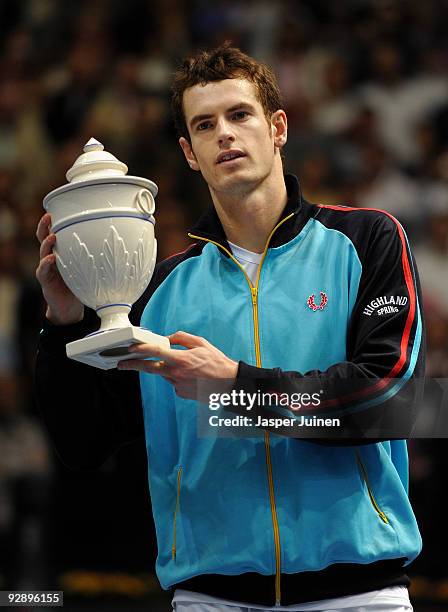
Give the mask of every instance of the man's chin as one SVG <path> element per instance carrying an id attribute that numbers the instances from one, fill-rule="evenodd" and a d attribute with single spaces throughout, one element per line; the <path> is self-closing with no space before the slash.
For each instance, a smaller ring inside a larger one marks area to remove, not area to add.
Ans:
<path id="1" fill-rule="evenodd" d="M 234 176 L 225 180 L 217 182 L 212 188 L 218 195 L 219 193 L 231 196 L 232 195 L 236 195 L 241 196 L 251 191 L 259 182 L 253 177 L 247 176 Z"/>
<path id="2" fill-rule="evenodd" d="M 239 168 L 241 169 L 235 169 L 230 172 L 222 173 L 221 175 L 214 177 L 213 184 L 213 188 L 217 191 L 224 191 L 230 189 L 232 190 L 241 187 L 248 186 L 257 182 L 257 179 L 254 175 L 254 173 L 247 169 Z"/>

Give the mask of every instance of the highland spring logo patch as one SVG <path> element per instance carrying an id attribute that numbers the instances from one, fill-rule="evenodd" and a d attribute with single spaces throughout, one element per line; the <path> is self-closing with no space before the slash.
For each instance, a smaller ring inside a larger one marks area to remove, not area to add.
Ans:
<path id="1" fill-rule="evenodd" d="M 400 309 L 408 303 L 408 297 L 404 296 L 382 296 L 374 299 L 364 308 L 363 313 L 365 315 L 370 316 L 375 313 L 380 316 L 387 314 L 397 313 Z"/>

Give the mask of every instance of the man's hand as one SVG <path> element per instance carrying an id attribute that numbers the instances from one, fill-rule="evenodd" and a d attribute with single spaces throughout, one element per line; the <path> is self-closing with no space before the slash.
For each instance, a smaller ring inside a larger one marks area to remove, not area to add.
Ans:
<path id="1" fill-rule="evenodd" d="M 41 285 L 44 297 L 47 303 L 47 310 L 46 315 L 49 320 L 57 325 L 64 325 L 76 323 L 83 319 L 84 311 L 84 307 L 66 285 L 59 273 L 56 266 L 56 259 L 53 253 L 53 248 L 56 242 L 56 238 L 55 234 L 51 233 L 51 215 L 47 213 L 42 216 L 37 227 L 36 236 L 40 243 L 40 261 L 36 273 L 37 279 Z"/>
<path id="2" fill-rule="evenodd" d="M 132 345 L 130 352 L 141 354 L 141 359 L 133 359 L 122 361 L 117 365 L 119 370 L 133 370 L 160 375 L 174 386 L 177 395 L 187 399 L 201 399 L 198 395 L 199 390 L 197 383 L 201 380 L 215 380 L 219 382 L 225 379 L 227 383 L 235 381 L 238 369 L 238 363 L 232 360 L 205 339 L 182 331 L 178 331 L 168 337 L 172 345 L 181 345 L 189 350 L 182 350 L 170 348 L 154 347 L 149 344 Z M 148 357 L 158 357 L 157 361 L 144 359 Z"/>

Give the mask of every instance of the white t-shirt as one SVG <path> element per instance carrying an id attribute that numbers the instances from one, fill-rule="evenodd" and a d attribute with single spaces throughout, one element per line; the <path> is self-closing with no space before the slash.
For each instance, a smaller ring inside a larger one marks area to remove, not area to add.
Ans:
<path id="1" fill-rule="evenodd" d="M 174 609 L 183 612 L 182 604 L 186 604 L 185 611 L 189 610 L 188 604 L 215 604 L 211 607 L 206 609 L 215 610 L 216 605 L 216 612 L 226 612 L 229 605 L 228 612 L 235 612 L 251 610 L 260 610 L 276 612 L 337 612 L 341 610 L 348 612 L 364 611 L 393 612 L 412 612 L 413 608 L 410 602 L 407 588 L 403 586 L 395 586 L 374 591 L 353 595 L 288 606 L 282 606 L 268 607 L 255 604 L 239 602 L 215 598 L 199 593 L 178 589 L 174 591 L 173 605 Z M 201 609 L 198 607 L 192 607 L 191 612 Z"/>
<path id="2" fill-rule="evenodd" d="M 263 255 L 262 253 L 255 253 L 247 250 L 239 246 L 234 244 L 229 241 L 228 243 L 234 256 L 241 265 L 245 271 L 251 281 L 254 286 L 255 284 L 259 265 Z"/>

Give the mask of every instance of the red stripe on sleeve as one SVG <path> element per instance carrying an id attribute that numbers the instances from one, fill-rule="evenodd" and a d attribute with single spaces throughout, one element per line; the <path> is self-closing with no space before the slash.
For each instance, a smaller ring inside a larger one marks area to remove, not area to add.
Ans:
<path id="1" fill-rule="evenodd" d="M 379 212 L 384 214 L 391 218 L 397 227 L 402 245 L 402 263 L 404 276 L 410 299 L 410 306 L 400 344 L 400 354 L 399 358 L 387 376 L 379 380 L 376 384 L 361 391 L 339 398 L 322 402 L 321 406 L 328 406 L 337 404 L 343 401 L 349 401 L 360 397 L 368 393 L 374 393 L 381 390 L 389 384 L 388 379 L 396 377 L 405 363 L 411 330 L 415 315 L 416 307 L 416 296 L 411 269 L 407 252 L 407 245 L 403 230 L 401 226 L 395 217 L 386 211 L 373 208 L 361 208 L 318 204 L 317 207 L 341 211 L 356 211 L 363 210 Z"/>

